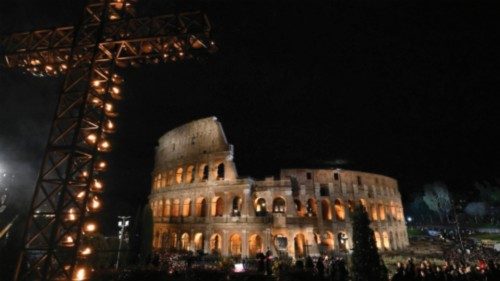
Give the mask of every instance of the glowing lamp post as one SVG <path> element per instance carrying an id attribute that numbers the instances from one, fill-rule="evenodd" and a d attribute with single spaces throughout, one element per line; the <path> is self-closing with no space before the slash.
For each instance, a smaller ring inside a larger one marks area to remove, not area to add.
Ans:
<path id="1" fill-rule="evenodd" d="M 118 216 L 119 219 L 118 224 L 119 229 L 120 227 L 119 234 L 119 245 L 117 255 L 117 259 L 115 267 L 117 270 L 119 267 L 120 256 L 122 245 L 123 239 L 125 232 L 125 228 L 129 226 L 129 222 L 130 216 Z"/>

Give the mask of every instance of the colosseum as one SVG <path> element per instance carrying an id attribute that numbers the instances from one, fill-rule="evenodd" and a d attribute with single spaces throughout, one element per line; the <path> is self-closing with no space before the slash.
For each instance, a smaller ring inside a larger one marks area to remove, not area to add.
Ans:
<path id="1" fill-rule="evenodd" d="M 349 216 L 355 204 L 363 204 L 369 212 L 378 248 L 384 251 L 400 249 L 409 245 L 397 180 L 383 175 L 339 169 L 281 169 L 279 179 L 271 177 L 260 180 L 249 178 L 239 178 L 233 160 L 233 146 L 228 143 L 220 122 L 213 116 L 191 122 L 169 131 L 160 138 L 156 151 L 151 194 L 149 198 L 153 212 L 154 226 L 153 248 L 176 251 L 202 251 L 206 253 L 218 253 L 224 256 L 252 257 L 261 252 L 272 251 L 275 255 L 285 253 L 294 258 L 339 252 L 347 252 L 351 246 L 352 229 Z"/>

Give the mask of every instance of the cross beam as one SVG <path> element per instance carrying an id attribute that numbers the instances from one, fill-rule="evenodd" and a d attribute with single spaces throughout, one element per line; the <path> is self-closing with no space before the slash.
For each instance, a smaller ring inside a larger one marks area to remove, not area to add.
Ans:
<path id="1" fill-rule="evenodd" d="M 121 98 L 120 86 L 124 79 L 116 73 L 116 68 L 143 63 L 173 62 L 199 56 L 215 50 L 215 45 L 210 38 L 210 24 L 204 13 L 197 11 L 151 17 L 136 17 L 134 7 L 137 0 L 88 0 L 81 21 L 78 25 L 13 34 L 0 40 L 4 50 L 4 65 L 9 68 L 20 68 L 36 76 L 65 76 L 62 87 L 30 208 L 24 238 L 24 244 L 16 269 L 15 280 L 88 280 L 91 269 L 87 264 L 88 256 L 92 250 L 85 237 L 93 235 L 97 227 L 95 214 L 101 206 L 100 194 L 104 188 L 100 177 L 107 167 L 103 154 L 111 150 L 109 137 L 115 130 L 114 118 L 117 114 L 112 103 Z"/>

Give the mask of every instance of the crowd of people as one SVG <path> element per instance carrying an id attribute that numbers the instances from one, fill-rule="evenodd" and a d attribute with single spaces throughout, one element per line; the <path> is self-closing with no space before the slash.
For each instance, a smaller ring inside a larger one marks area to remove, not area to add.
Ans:
<path id="1" fill-rule="evenodd" d="M 391 281 L 473 281 L 491 281 L 500 280 L 500 266 L 492 261 L 478 260 L 478 262 L 474 264 L 462 262 L 450 262 L 446 261 L 441 265 L 433 264 L 427 260 L 420 261 L 420 264 L 416 264 L 412 258 L 403 263 L 398 261 L 396 273 L 392 276 Z"/>

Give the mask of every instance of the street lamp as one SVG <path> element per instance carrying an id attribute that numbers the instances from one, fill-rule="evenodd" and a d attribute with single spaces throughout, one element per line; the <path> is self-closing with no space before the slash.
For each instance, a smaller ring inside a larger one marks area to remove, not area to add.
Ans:
<path id="1" fill-rule="evenodd" d="M 119 245 L 117 255 L 117 260 L 115 266 L 116 269 L 120 268 L 119 267 L 120 256 L 122 245 L 123 240 L 125 232 L 125 228 L 129 226 L 129 222 L 130 216 L 118 216 L 119 221 L 118 222 L 119 232 L 118 237 L 119 235 Z"/>

